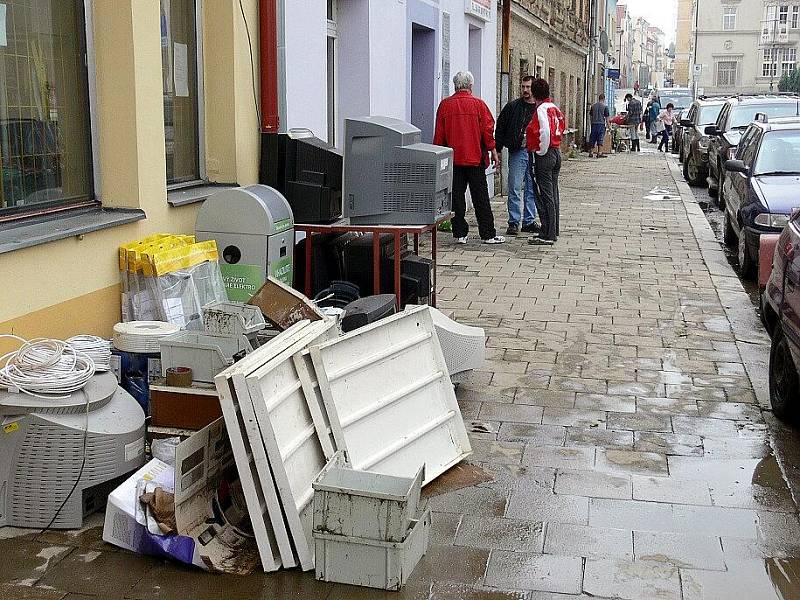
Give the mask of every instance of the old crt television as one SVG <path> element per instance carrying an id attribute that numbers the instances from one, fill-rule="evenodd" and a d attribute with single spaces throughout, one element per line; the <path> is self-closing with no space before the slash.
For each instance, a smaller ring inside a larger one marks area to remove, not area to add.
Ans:
<path id="1" fill-rule="evenodd" d="M 315 136 L 308 129 L 292 129 L 288 133 L 270 134 L 262 138 L 262 163 L 261 182 L 276 189 L 283 194 L 291 206 L 295 223 L 327 223 L 340 219 L 342 212 L 342 182 L 343 158 L 341 152 Z"/>
<path id="2" fill-rule="evenodd" d="M 345 120 L 343 213 L 354 224 L 389 225 L 416 225 L 431 224 L 450 212 L 453 168 L 453 154 L 450 148 L 422 143 L 420 129 L 401 120 L 387 117 L 374 116 Z"/>

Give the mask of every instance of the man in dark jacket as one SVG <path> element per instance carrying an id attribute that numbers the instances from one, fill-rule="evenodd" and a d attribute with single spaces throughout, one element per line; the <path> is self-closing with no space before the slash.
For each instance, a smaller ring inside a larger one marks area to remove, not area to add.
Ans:
<path id="1" fill-rule="evenodd" d="M 535 104 L 531 92 L 532 76 L 524 76 L 521 83 L 521 97 L 506 104 L 498 116 L 495 134 L 498 154 L 506 147 L 509 153 L 508 162 L 508 235 L 517 235 L 520 230 L 520 220 L 522 225 L 521 231 L 528 233 L 538 233 L 539 229 L 535 222 L 536 210 L 535 186 L 528 165 L 528 154 L 525 144 L 525 132 L 534 110 Z M 524 185 L 524 203 L 520 196 Z"/>
<path id="2" fill-rule="evenodd" d="M 455 93 L 441 101 L 437 111 L 433 144 L 453 148 L 453 178 L 452 207 L 455 214 L 452 220 L 453 236 L 459 244 L 467 244 L 468 225 L 465 218 L 466 208 L 465 192 L 469 188 L 481 238 L 485 244 L 500 244 L 505 242 L 505 237 L 497 236 L 488 193 L 488 186 L 485 172 L 490 154 L 493 166 L 498 162 L 494 136 L 494 118 L 485 102 L 472 94 L 474 78 L 470 71 L 456 73 L 453 79 Z"/>
<path id="3" fill-rule="evenodd" d="M 642 106 L 640 101 L 631 94 L 626 94 L 625 99 L 627 106 L 626 124 L 629 128 L 631 143 L 631 151 L 640 151 L 640 141 L 638 135 L 638 130 L 641 124 L 642 116 Z"/>

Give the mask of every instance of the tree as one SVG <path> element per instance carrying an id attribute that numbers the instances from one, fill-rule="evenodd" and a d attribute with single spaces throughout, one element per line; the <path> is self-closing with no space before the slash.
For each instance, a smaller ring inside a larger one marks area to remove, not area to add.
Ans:
<path id="1" fill-rule="evenodd" d="M 778 90 L 781 92 L 788 92 L 789 90 L 790 80 L 788 74 L 783 74 L 780 79 L 778 83 Z"/>
<path id="2" fill-rule="evenodd" d="M 795 69 L 789 74 L 782 75 L 778 83 L 778 90 L 781 92 L 789 92 L 800 93 L 800 70 Z"/>

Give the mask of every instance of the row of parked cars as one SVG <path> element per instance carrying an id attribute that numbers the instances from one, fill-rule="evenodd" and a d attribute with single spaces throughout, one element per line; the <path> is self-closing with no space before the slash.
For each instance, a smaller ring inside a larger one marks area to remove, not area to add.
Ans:
<path id="1" fill-rule="evenodd" d="M 724 243 L 737 247 L 741 275 L 749 279 L 756 272 L 762 235 L 780 233 L 772 258 L 772 269 L 761 297 L 762 318 L 772 337 L 769 375 L 771 404 L 775 415 L 785 420 L 800 422 L 800 250 L 800 97 L 793 94 L 739 96 L 699 98 L 681 116 L 673 150 L 682 162 L 684 176 L 692 186 L 706 185 L 710 194 L 724 211 Z"/>

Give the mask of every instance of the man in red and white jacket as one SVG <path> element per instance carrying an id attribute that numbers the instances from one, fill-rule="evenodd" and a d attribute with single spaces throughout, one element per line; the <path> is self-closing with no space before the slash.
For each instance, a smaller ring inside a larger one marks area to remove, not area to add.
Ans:
<path id="1" fill-rule="evenodd" d="M 474 77 L 468 70 L 456 74 L 453 78 L 455 93 L 441 101 L 437 111 L 433 144 L 453 148 L 453 160 L 452 207 L 455 214 L 452 220 L 452 232 L 457 244 L 467 244 L 468 225 L 465 218 L 466 208 L 465 193 L 469 187 L 481 239 L 487 244 L 500 244 L 505 241 L 505 237 L 497 235 L 491 208 L 485 171 L 491 155 L 492 164 L 496 166 L 498 159 L 494 137 L 494 118 L 485 102 L 472 94 Z"/>
<path id="2" fill-rule="evenodd" d="M 536 200 L 541 222 L 541 231 L 538 237 L 532 237 L 527 241 L 531 244 L 544 245 L 553 245 L 559 234 L 559 223 L 560 203 L 558 185 L 558 179 L 561 166 L 560 142 L 565 129 L 565 118 L 561 111 L 550 99 L 550 91 L 548 81 L 538 78 L 532 84 L 532 94 L 536 104 L 536 109 L 526 131 L 527 148 L 530 156 L 529 162 L 538 190 Z"/>

